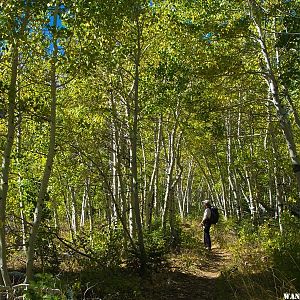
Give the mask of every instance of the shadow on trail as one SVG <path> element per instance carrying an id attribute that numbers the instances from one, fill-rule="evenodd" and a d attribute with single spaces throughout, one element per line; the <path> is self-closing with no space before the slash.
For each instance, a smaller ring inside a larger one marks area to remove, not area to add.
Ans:
<path id="1" fill-rule="evenodd" d="M 220 278 L 221 270 L 224 265 L 226 258 L 227 260 L 226 254 L 219 249 L 213 249 L 212 251 L 205 254 L 201 260 L 195 260 L 187 267 L 183 265 L 178 265 L 182 262 L 180 258 L 172 260 L 172 267 L 168 270 L 162 271 L 155 276 L 151 285 L 144 289 L 145 295 L 145 299 L 153 300 L 160 299 L 167 299 L 206 300 L 225 299 L 218 296 L 217 288 L 220 284 Z"/>
<path id="2" fill-rule="evenodd" d="M 156 278 L 156 282 L 150 287 L 145 291 L 145 298 L 150 300 L 163 299 L 184 299 L 189 300 L 193 299 L 195 300 L 199 299 L 207 300 L 211 299 L 215 299 L 212 293 L 215 284 L 217 279 L 213 278 L 213 279 L 195 276 L 196 275 L 186 274 L 182 272 L 175 271 L 175 272 L 162 273 Z"/>
<path id="3" fill-rule="evenodd" d="M 172 300 L 180 299 L 187 300 L 261 300 L 259 299 L 271 300 L 282 299 L 285 292 L 296 292 L 288 283 L 280 281 L 275 274 L 268 272 L 245 273 L 232 263 L 232 258 L 229 253 L 218 247 L 214 247 L 210 253 L 200 249 L 193 251 L 178 253 L 171 256 L 168 260 L 168 264 L 145 278 L 141 278 L 137 273 L 127 269 L 115 269 L 91 268 L 77 272 L 65 272 L 61 275 L 65 286 L 64 291 L 66 295 L 67 287 L 72 290 L 76 299 L 95 300 Z"/>
<path id="4" fill-rule="evenodd" d="M 154 276 L 152 283 L 147 286 L 144 286 L 143 299 L 152 300 L 173 300 L 177 299 L 194 300 L 259 300 L 261 299 L 270 300 L 282 299 L 285 292 L 298 293 L 287 281 L 285 283 L 278 279 L 277 275 L 270 272 L 264 272 L 252 274 L 247 274 L 240 271 L 237 266 L 232 266 L 229 254 L 218 248 L 214 248 L 211 253 L 207 253 L 187 267 L 178 265 L 182 260 L 176 258 L 172 260 L 172 267 L 168 270 L 163 270 Z"/>
<path id="5" fill-rule="evenodd" d="M 221 271 L 230 259 L 230 258 L 229 254 L 223 251 L 222 249 L 218 248 L 213 248 L 210 252 L 206 252 L 206 255 L 204 256 L 203 263 L 200 267 L 200 270 L 202 270 L 205 272 L 209 272 L 213 273 L 218 276 L 219 276 Z"/>
<path id="6" fill-rule="evenodd" d="M 155 272 L 149 278 L 141 278 L 134 272 L 124 269 L 108 270 L 102 269 L 91 269 L 80 272 L 67 272 L 63 274 L 64 282 L 68 285 L 77 287 L 75 292 L 77 299 L 128 300 L 169 300 L 183 299 L 190 300 L 206 300 L 223 299 L 221 298 L 216 298 L 216 290 L 221 272 L 220 271 L 224 264 L 224 254 L 221 249 L 215 248 L 209 254 L 208 252 L 192 253 L 194 252 L 177 254 L 171 257 L 168 264 Z"/>

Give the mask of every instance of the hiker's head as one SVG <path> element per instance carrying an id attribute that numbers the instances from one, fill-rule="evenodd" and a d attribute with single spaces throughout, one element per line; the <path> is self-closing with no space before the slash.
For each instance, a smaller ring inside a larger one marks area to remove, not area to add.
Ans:
<path id="1" fill-rule="evenodd" d="M 210 207 L 211 205 L 209 200 L 205 200 L 204 199 L 203 204 L 205 207 Z"/>

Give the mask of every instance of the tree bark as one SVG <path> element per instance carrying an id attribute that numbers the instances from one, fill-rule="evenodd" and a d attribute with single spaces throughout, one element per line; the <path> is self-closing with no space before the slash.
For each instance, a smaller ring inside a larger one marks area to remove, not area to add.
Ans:
<path id="1" fill-rule="evenodd" d="M 21 127 L 22 119 L 22 114 L 20 110 L 18 115 L 17 122 L 17 138 L 16 142 L 17 154 L 17 161 L 19 172 L 18 176 L 19 194 L 19 198 L 20 216 L 22 232 L 22 247 L 26 254 L 26 233 L 27 229 L 26 222 L 26 217 L 24 211 L 24 204 L 22 190 L 22 186 L 21 188 L 22 183 L 21 166 L 22 146 L 22 125 Z"/>
<path id="2" fill-rule="evenodd" d="M 54 12 L 54 16 L 53 43 L 53 51 L 51 65 L 51 100 L 50 123 L 50 130 L 49 145 L 47 157 L 40 188 L 35 209 L 34 216 L 33 225 L 30 234 L 28 242 L 26 266 L 26 273 L 25 284 L 32 280 L 33 276 L 33 269 L 34 257 L 35 245 L 41 220 L 44 201 L 48 186 L 53 164 L 55 154 L 56 128 L 56 115 L 57 93 L 56 75 L 58 48 L 56 32 L 57 32 L 58 9 L 59 8 L 57 3 Z"/>
<path id="3" fill-rule="evenodd" d="M 76 234 L 78 230 L 78 212 L 76 200 L 77 196 L 76 192 L 74 187 L 73 186 L 69 188 L 70 194 L 71 218 L 71 227 L 74 234 L 76 235 Z"/>
<path id="4" fill-rule="evenodd" d="M 175 123 L 168 137 L 168 148 L 166 173 L 166 186 L 165 190 L 163 206 L 162 219 L 162 226 L 164 232 L 166 230 L 167 218 L 168 211 L 169 209 L 171 188 L 173 183 L 174 170 L 176 161 L 176 137 L 178 125 L 178 116 L 176 111 L 176 118 Z"/>
<path id="5" fill-rule="evenodd" d="M 151 231 L 151 225 L 153 213 L 153 211 L 155 203 L 155 186 L 157 182 L 159 162 L 160 161 L 160 157 L 162 138 L 162 117 L 161 115 L 158 121 L 158 125 L 156 142 L 155 151 L 154 164 L 149 184 L 148 192 L 146 198 L 146 224 L 149 231 Z"/>
<path id="6" fill-rule="evenodd" d="M 236 186 L 237 181 L 236 179 L 235 172 L 233 164 L 232 151 L 233 144 L 231 134 L 232 136 L 232 132 L 231 115 L 229 111 L 228 119 L 227 117 L 226 122 L 227 142 L 226 147 L 227 167 L 228 181 L 229 185 L 228 189 L 229 191 L 229 203 L 227 204 L 227 208 L 229 207 L 230 209 L 229 213 L 232 214 L 234 205 L 238 203 L 237 184 Z"/>
<path id="7" fill-rule="evenodd" d="M 300 189 L 300 162 L 295 144 L 294 137 L 291 124 L 288 118 L 280 97 L 278 82 L 272 67 L 271 62 L 270 56 L 267 48 L 264 35 L 262 29 L 260 18 L 257 12 L 258 9 L 255 2 L 252 0 L 249 1 L 253 12 L 252 17 L 257 33 L 257 41 L 260 46 L 261 53 L 264 59 L 264 70 L 265 78 L 269 88 L 271 95 L 271 99 L 274 106 L 276 110 L 278 119 L 285 139 L 291 162 L 292 168 L 294 172 L 296 179 L 299 193 Z"/>
<path id="8" fill-rule="evenodd" d="M 0 269 L 2 277 L 3 282 L 5 286 L 10 286 L 11 282 L 8 273 L 7 265 L 6 248 L 5 226 L 6 222 L 6 207 L 7 197 L 9 182 L 9 177 L 11 158 L 11 154 L 14 140 L 15 130 L 15 125 L 16 91 L 17 78 L 18 74 L 19 55 L 18 46 L 17 44 L 13 44 L 12 49 L 11 72 L 11 78 L 10 82 L 8 100 L 9 100 L 8 113 L 7 130 L 6 143 L 2 160 L 2 164 L 0 182 Z"/>
<path id="9" fill-rule="evenodd" d="M 140 21 L 140 8 L 137 9 L 135 22 L 137 33 L 137 42 L 135 54 L 135 70 L 134 83 L 133 102 L 133 106 L 132 127 L 130 130 L 130 145 L 131 143 L 130 154 L 131 173 L 132 179 L 132 185 L 131 189 L 133 202 L 133 210 L 137 232 L 138 240 L 138 245 L 140 258 L 141 268 L 141 272 L 143 275 L 146 271 L 146 266 L 147 260 L 146 253 L 144 245 L 144 241 L 142 224 L 141 219 L 139 197 L 139 180 L 138 175 L 137 152 L 138 131 L 139 125 L 138 126 L 139 107 L 139 79 L 140 73 L 139 71 L 141 55 L 141 39 L 142 31 Z"/>

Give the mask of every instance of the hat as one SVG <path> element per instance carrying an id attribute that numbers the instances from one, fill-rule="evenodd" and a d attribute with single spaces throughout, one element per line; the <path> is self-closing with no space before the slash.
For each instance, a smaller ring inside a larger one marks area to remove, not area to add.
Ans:
<path id="1" fill-rule="evenodd" d="M 205 200 L 201 202 L 206 205 L 210 205 L 210 201 L 209 200 Z"/>

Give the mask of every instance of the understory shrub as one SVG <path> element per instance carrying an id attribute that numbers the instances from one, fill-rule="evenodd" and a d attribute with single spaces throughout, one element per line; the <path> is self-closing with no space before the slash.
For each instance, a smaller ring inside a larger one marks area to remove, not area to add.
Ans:
<path id="1" fill-rule="evenodd" d="M 233 258 L 233 263 L 223 275 L 227 278 L 233 289 L 242 290 L 250 297 L 245 299 L 254 299 L 258 295 L 258 291 L 264 291 L 264 299 L 281 299 L 284 292 L 295 292 L 300 290 L 300 219 L 287 213 L 286 213 L 282 217 L 283 232 L 280 231 L 277 220 L 272 219 L 266 220 L 260 225 L 253 225 L 250 219 L 245 219 L 240 222 L 231 220 L 224 224 L 223 228 L 218 228 L 218 235 L 222 237 L 222 244 L 227 239 L 227 246 L 232 254 Z"/>
<path id="2" fill-rule="evenodd" d="M 95 232 L 92 237 L 84 231 L 79 231 L 73 239 L 72 248 L 65 247 L 64 259 L 61 265 L 62 269 L 70 271 L 76 271 L 93 267 L 110 268 L 117 267 L 121 264 L 124 239 L 122 230 L 118 227 L 112 228 L 107 227 Z"/>
<path id="3" fill-rule="evenodd" d="M 34 280 L 35 281 L 30 282 L 29 288 L 25 291 L 25 299 L 32 300 L 40 300 L 44 299 L 51 300 L 65 300 L 66 298 L 63 292 L 62 283 L 63 282 L 51 274 L 45 273 L 43 274 L 36 274 Z"/>
<path id="4" fill-rule="evenodd" d="M 161 229 L 157 228 L 152 230 L 151 232 L 147 231 L 144 232 L 144 243 L 147 259 L 147 266 L 148 270 L 152 271 L 156 271 L 162 267 L 166 264 L 166 260 L 165 256 L 167 252 L 166 240 L 164 235 Z M 135 251 L 130 247 L 128 250 L 126 261 L 127 266 L 131 269 L 135 269 L 136 270 L 140 269 L 140 254 Z"/>
<path id="5" fill-rule="evenodd" d="M 151 231 L 147 230 L 144 231 L 144 241 L 145 249 L 147 257 L 147 261 L 148 269 L 152 271 L 158 270 L 160 268 L 167 265 L 166 255 L 172 253 L 177 253 L 185 249 L 191 248 L 194 249 L 199 247 L 199 241 L 198 237 L 195 237 L 197 230 L 197 228 L 190 224 L 182 224 L 180 217 L 178 216 L 172 229 L 168 226 L 164 231 L 159 220 L 155 220 L 152 225 Z M 127 260 L 127 265 L 132 268 L 137 269 L 140 267 L 139 262 L 139 253 L 137 253 L 129 248 Z"/>

